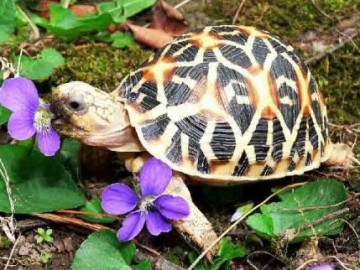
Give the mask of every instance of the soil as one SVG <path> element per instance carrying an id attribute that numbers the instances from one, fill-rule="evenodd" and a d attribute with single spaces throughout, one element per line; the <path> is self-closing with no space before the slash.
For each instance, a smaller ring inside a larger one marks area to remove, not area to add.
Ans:
<path id="1" fill-rule="evenodd" d="M 247 25 L 254 25 L 277 35 L 292 45 L 307 59 L 319 54 L 335 46 L 360 29 L 359 17 L 360 5 L 358 0 L 338 1 L 312 1 L 290 0 L 269 1 L 261 0 L 247 0 L 235 22 Z M 280 246 L 279 242 L 270 243 L 260 239 L 242 223 L 226 236 L 235 244 L 245 244 L 249 255 L 243 260 L 235 260 L 230 264 L 230 269 L 293 269 L 315 256 L 319 259 L 316 264 L 324 262 L 331 263 L 339 269 L 346 265 L 347 269 L 360 269 L 360 222 L 359 215 L 360 201 L 355 201 L 346 217 L 347 222 L 342 233 L 334 237 L 322 237 L 301 245 Z M 333 141 L 341 141 L 353 146 L 356 154 L 360 154 L 360 144 L 356 138 L 360 131 L 352 128 L 348 125 L 360 122 L 360 38 L 355 38 L 352 42 L 312 63 L 310 67 L 322 90 L 328 106 Z M 77 46 L 65 44 L 57 45 L 67 61 L 45 84 L 56 85 L 71 80 L 82 80 L 108 91 L 114 89 L 120 79 L 146 59 L 153 51 L 141 46 L 136 46 L 130 49 L 116 50 L 103 44 L 88 44 Z M 27 216 L 18 217 L 21 235 L 13 256 L 10 269 L 69 269 L 75 252 L 90 231 L 79 227 L 45 221 Z M 251 201 L 255 203 L 260 202 L 271 193 L 271 188 L 287 181 L 299 181 L 327 176 L 335 177 L 344 181 L 350 192 L 360 193 L 360 168 L 354 169 L 348 172 L 338 172 L 324 167 L 307 175 L 268 183 L 259 183 L 233 188 L 191 187 L 191 191 L 196 203 L 214 225 L 214 229 L 219 233 L 229 226 L 229 220 L 238 202 L 239 194 L 243 195 L 242 202 Z M 180 8 L 192 28 L 199 28 L 206 25 L 231 24 L 241 0 L 192 0 Z M 192 249 L 180 236 L 173 232 L 153 239 L 143 233 L 138 239 L 141 244 L 160 252 L 165 259 L 184 268 L 189 266 L 187 255 Z M 88 196 L 92 197 L 100 194 L 102 188 L 112 182 L 124 179 L 124 168 L 120 166 L 109 174 L 110 168 L 104 166 L 102 170 L 89 165 L 91 161 L 87 160 L 84 167 L 84 187 Z M 36 227 L 53 228 L 53 242 L 36 244 Z M 2 235 L 0 239 L 0 262 L 4 266 L 12 248 Z M 139 15 L 139 21 L 145 21 L 149 18 L 150 10 Z M 3 131 L 0 135 L 0 141 L 8 140 Z M 179 4 L 180 0 L 170 0 L 170 4 Z M 46 254 L 51 256 L 48 262 L 43 261 Z M 105 154 L 106 158 L 115 159 L 111 154 Z"/>

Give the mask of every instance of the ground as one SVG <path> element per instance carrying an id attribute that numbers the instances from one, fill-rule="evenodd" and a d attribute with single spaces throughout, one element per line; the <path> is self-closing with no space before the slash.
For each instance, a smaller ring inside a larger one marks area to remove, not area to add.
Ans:
<path id="1" fill-rule="evenodd" d="M 180 8 L 193 29 L 206 25 L 231 24 L 240 3 L 245 2 L 235 22 L 247 25 L 253 25 L 279 36 L 288 43 L 293 45 L 307 60 L 319 55 L 332 44 L 345 41 L 359 29 L 360 5 L 358 0 L 329 0 L 311 1 L 289 0 L 270 1 L 252 0 L 245 1 L 237 0 L 192 0 Z M 327 103 L 331 125 L 332 137 L 334 141 L 340 140 L 354 147 L 355 153 L 359 153 L 360 145 L 356 140 L 356 133 L 360 130 L 353 130 L 349 125 L 360 122 L 360 49 L 360 38 L 356 38 L 339 49 L 309 65 L 319 84 Z M 87 44 L 78 46 L 57 44 L 67 62 L 46 82 L 52 86 L 72 80 L 82 80 L 108 91 L 113 90 L 121 78 L 137 66 L 153 52 L 142 46 L 121 50 L 115 50 L 103 44 Z M 15 261 L 23 265 L 19 269 L 69 269 L 69 265 L 76 249 L 90 231 L 67 225 L 55 225 L 51 223 L 36 221 L 22 230 L 21 244 L 14 254 Z M 191 191 L 196 203 L 214 225 L 215 230 L 220 233 L 229 225 L 229 219 L 235 208 L 239 194 L 244 194 L 242 201 L 259 202 L 269 195 L 271 188 L 286 181 L 296 181 L 323 175 L 334 175 L 330 169 L 322 168 L 316 172 L 300 177 L 267 183 L 259 183 L 233 188 L 192 187 Z M 252 253 L 247 260 L 261 269 L 267 265 L 266 269 L 290 269 L 299 264 L 301 250 L 299 246 L 280 247 L 277 243 L 268 243 L 258 238 L 244 225 L 240 225 L 227 236 L 234 243 L 245 243 Z M 359 239 L 356 232 L 360 232 L 359 212 L 356 203 L 347 218 L 349 224 L 339 236 L 320 238 L 318 247 L 323 255 L 335 255 L 338 260 L 349 264 L 355 269 L 360 266 L 360 252 Z M 192 249 L 175 233 L 155 238 L 151 238 L 144 234 L 139 237 L 141 243 L 157 250 L 168 260 L 183 267 L 189 266 L 186 254 Z M 99 170 L 92 173 L 84 171 L 90 180 L 85 179 L 84 184 L 89 195 L 97 194 L 101 188 L 110 182 Z M 349 190 L 360 193 L 360 169 L 353 169 L 349 173 L 336 175 L 345 182 Z M 54 242 L 45 244 L 36 244 L 35 227 L 51 227 L 54 231 Z M 231 269 L 253 269 L 245 259 L 232 262 Z M 3 247 L 0 251 L 0 257 L 6 257 L 10 253 L 4 241 L 0 241 Z M 44 253 L 51 254 L 52 258 L 49 263 L 41 262 Z M 169 3 L 178 4 L 180 0 L 173 0 Z M 116 174 L 119 178 L 111 180 L 120 180 L 122 174 Z M 21 217 L 25 222 L 30 217 Z M 90 167 L 87 160 L 85 170 Z"/>

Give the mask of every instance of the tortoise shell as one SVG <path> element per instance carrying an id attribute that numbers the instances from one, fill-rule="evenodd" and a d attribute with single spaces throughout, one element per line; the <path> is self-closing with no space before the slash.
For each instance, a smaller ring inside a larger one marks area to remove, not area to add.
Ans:
<path id="1" fill-rule="evenodd" d="M 304 61 L 296 54 L 291 46 L 286 45 L 276 37 L 251 27 L 223 25 L 206 28 L 179 36 L 156 53 L 137 70 L 124 79 L 120 86 L 120 94 L 128 111 L 131 124 L 135 127 L 140 140 L 145 148 L 154 156 L 165 162 L 175 170 L 203 178 L 215 179 L 219 182 L 270 179 L 299 174 L 318 167 L 327 157 L 329 140 L 328 136 L 326 107 L 317 85 Z"/>

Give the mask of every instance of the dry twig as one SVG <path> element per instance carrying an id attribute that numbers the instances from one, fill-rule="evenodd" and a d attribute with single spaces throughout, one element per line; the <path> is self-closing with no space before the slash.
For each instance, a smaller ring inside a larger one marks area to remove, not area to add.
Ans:
<path id="1" fill-rule="evenodd" d="M 237 10 L 236 11 L 236 12 L 232 21 L 232 24 L 235 24 L 238 18 L 243 7 L 246 2 L 246 0 L 242 0 L 242 1 L 239 6 Z"/>

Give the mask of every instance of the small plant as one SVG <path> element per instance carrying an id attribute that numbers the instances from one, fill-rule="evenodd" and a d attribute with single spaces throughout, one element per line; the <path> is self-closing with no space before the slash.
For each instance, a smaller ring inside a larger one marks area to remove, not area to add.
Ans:
<path id="1" fill-rule="evenodd" d="M 42 254 L 41 255 L 39 259 L 40 262 L 44 264 L 46 264 L 50 262 L 52 255 L 46 252 Z"/>
<path id="2" fill-rule="evenodd" d="M 35 231 L 37 232 L 36 240 L 38 244 L 45 242 L 50 243 L 53 241 L 52 234 L 52 229 L 46 229 L 46 230 L 43 228 L 39 228 Z"/>
<path id="3" fill-rule="evenodd" d="M 0 249 L 6 249 L 10 247 L 12 243 L 6 236 L 2 235 L 0 235 Z"/>

